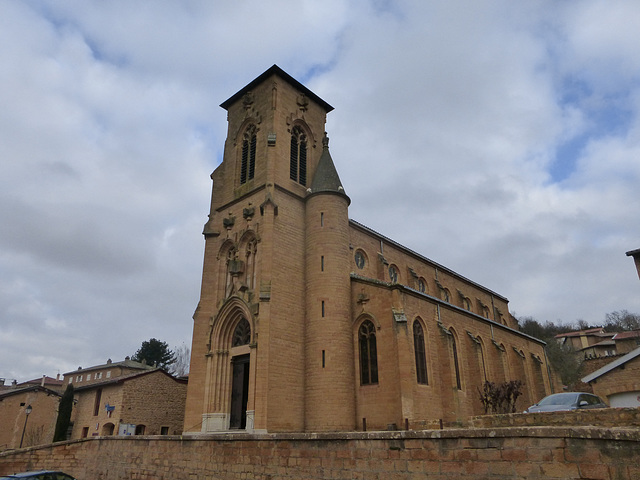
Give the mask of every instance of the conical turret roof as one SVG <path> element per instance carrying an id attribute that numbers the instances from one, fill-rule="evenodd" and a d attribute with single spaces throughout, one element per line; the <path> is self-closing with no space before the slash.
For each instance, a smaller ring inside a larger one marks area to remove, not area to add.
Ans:
<path id="1" fill-rule="evenodd" d="M 316 169 L 310 188 L 310 194 L 325 193 L 337 193 L 344 196 L 350 204 L 350 199 L 346 194 L 330 154 L 328 145 L 329 139 L 325 131 L 323 139 L 323 150 Z"/>

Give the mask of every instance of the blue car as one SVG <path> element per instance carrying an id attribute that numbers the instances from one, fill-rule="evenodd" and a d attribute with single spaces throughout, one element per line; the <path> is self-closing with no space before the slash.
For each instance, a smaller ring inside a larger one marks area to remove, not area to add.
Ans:
<path id="1" fill-rule="evenodd" d="M 59 471 L 49 470 L 44 470 L 42 471 L 34 471 L 30 472 L 18 473 L 12 475 L 8 475 L 0 477 L 0 480 L 20 479 L 43 480 L 76 480 L 75 478 L 69 475 Z"/>
<path id="2" fill-rule="evenodd" d="M 592 394 L 581 392 L 564 392 L 550 395 L 544 398 L 539 402 L 528 408 L 524 413 L 567 411 L 587 409 L 604 408 L 609 407 L 597 396 Z"/>

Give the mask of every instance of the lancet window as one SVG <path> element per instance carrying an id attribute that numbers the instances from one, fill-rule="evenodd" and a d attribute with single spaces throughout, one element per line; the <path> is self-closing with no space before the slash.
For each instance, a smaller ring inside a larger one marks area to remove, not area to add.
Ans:
<path id="1" fill-rule="evenodd" d="M 359 342 L 360 364 L 361 385 L 378 384 L 377 350 L 375 328 L 374 324 L 369 320 L 365 320 L 359 328 Z"/>
<path id="2" fill-rule="evenodd" d="M 425 337 L 423 328 L 419 320 L 415 320 L 413 326 L 414 347 L 416 367 L 417 382 L 420 384 L 428 384 L 428 380 L 426 360 L 425 341 Z"/>
<path id="3" fill-rule="evenodd" d="M 462 389 L 460 369 L 457 346 L 456 335 L 452 332 L 451 340 L 452 344 L 452 352 L 456 383 L 457 389 L 460 390 Z"/>

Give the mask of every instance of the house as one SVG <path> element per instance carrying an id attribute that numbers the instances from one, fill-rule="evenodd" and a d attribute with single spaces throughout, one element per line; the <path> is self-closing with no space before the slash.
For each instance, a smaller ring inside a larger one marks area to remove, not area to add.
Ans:
<path id="1" fill-rule="evenodd" d="M 613 339 L 615 333 L 609 333 L 604 331 L 604 327 L 596 327 L 594 328 L 555 335 L 555 339 L 561 343 L 569 345 L 584 358 L 591 358 L 603 356 L 611 356 L 616 355 L 616 343 Z"/>
<path id="2" fill-rule="evenodd" d="M 61 393 L 64 391 L 65 387 L 64 383 L 59 374 L 58 373 L 57 378 L 55 378 L 44 375 L 42 377 L 17 384 L 18 387 L 23 387 L 37 385 L 51 389 L 57 391 Z"/>
<path id="3" fill-rule="evenodd" d="M 611 407 L 640 407 L 640 347 L 639 347 L 618 358 L 592 373 L 582 378 L 582 381 L 591 385 L 594 393 L 602 398 L 607 400 Z"/>
<path id="4" fill-rule="evenodd" d="M 639 347 L 640 347 L 640 330 L 634 330 L 630 331 L 626 331 L 614 334 L 612 339 L 615 343 L 616 349 L 617 354 L 625 354 Z"/>
<path id="5" fill-rule="evenodd" d="M 44 381 L 44 377 L 39 383 L 33 384 L 29 382 L 0 390 L 0 451 L 16 448 L 37 445 L 49 443 L 53 440 L 58 409 L 59 401 L 62 395 L 59 391 L 42 385 Z"/>
<path id="6" fill-rule="evenodd" d="M 211 175 L 213 186 L 208 222 L 204 225 L 205 248 L 200 300 L 195 312 L 190 373 L 185 416 L 185 434 L 231 431 L 267 432 L 336 431 L 384 429 L 391 425 L 408 427 L 459 421 L 484 412 L 478 391 L 485 381 L 521 380 L 524 385 L 518 408 L 524 408 L 553 391 L 543 342 L 520 332 L 504 296 L 349 218 L 349 199 L 332 158 L 325 128 L 326 116 L 334 108 L 281 69 L 274 65 L 220 105 L 227 111 L 228 131 L 222 162 Z M 398 218 L 397 222 L 413 222 L 408 218 Z"/>
<path id="7" fill-rule="evenodd" d="M 74 399 L 76 403 L 71 418 L 73 425 L 70 439 L 85 438 L 91 436 L 129 435 L 166 435 L 181 434 L 183 426 L 187 381 L 173 377 L 160 368 L 146 368 L 107 378 L 104 374 L 102 379 L 97 381 L 93 380 L 74 386 Z"/>
<path id="8" fill-rule="evenodd" d="M 127 374 L 151 370 L 155 367 L 146 364 L 146 362 L 139 362 L 132 360 L 127 356 L 124 361 L 114 363 L 111 359 L 107 359 L 107 363 L 87 368 L 78 367 L 78 369 L 64 374 L 63 381 L 63 385 L 72 384 L 76 387 L 97 383 Z"/>

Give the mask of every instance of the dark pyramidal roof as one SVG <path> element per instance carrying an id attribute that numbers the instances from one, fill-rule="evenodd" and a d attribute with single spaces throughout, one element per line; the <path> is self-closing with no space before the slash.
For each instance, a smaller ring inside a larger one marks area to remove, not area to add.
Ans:
<path id="1" fill-rule="evenodd" d="M 235 102 L 241 98 L 245 93 L 250 91 L 271 76 L 276 75 L 297 89 L 325 109 L 327 113 L 333 110 L 334 108 L 301 83 L 292 77 L 275 64 L 268 69 L 224 102 L 219 105 L 226 110 Z"/>

